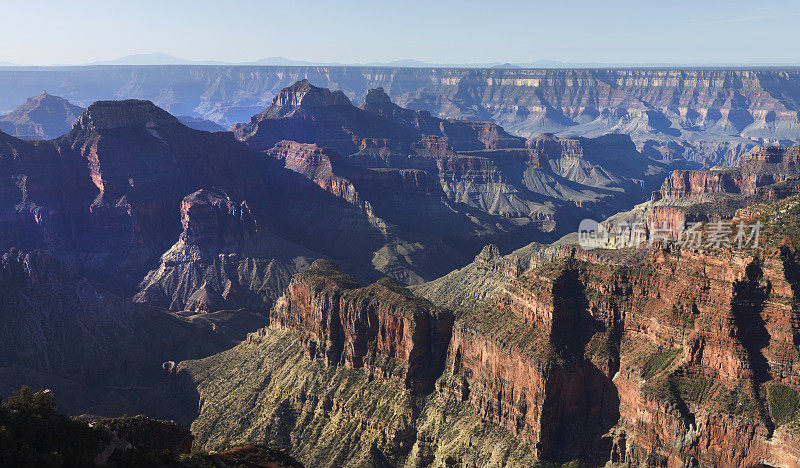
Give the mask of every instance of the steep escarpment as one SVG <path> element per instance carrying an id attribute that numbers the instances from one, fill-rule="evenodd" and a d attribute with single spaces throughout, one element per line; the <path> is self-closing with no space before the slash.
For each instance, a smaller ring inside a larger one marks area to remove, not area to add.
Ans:
<path id="1" fill-rule="evenodd" d="M 322 358 L 330 365 L 343 365 L 349 368 L 365 368 L 366 372 L 384 377 L 398 376 L 410 389 L 423 390 L 431 387 L 442 366 L 452 327 L 452 315 L 415 296 L 391 280 L 385 279 L 367 287 L 359 288 L 353 280 L 339 271 L 336 266 L 323 260 L 317 260 L 308 271 L 296 276 L 270 314 L 271 325 L 293 331 L 298 334 L 311 359 Z"/>
<path id="2" fill-rule="evenodd" d="M 451 347 L 453 377 L 445 377 L 450 390 L 480 409 L 481 417 L 538 442 L 539 456 L 558 458 L 558 450 L 596 460 L 643 464 L 655 460 L 668 466 L 749 466 L 763 461 L 773 466 L 790 466 L 797 463 L 798 436 L 776 395 L 796 395 L 798 351 L 793 341 L 793 294 L 787 279 L 792 277 L 783 253 L 776 251 L 764 259 L 709 252 L 620 251 L 587 254 L 564 247 L 556 256 L 566 260 L 548 262 L 507 283 L 492 305 L 469 312 L 456 321 Z M 583 357 L 583 367 L 570 367 L 569 354 Z M 582 423 L 580 431 L 570 427 L 572 418 Z M 733 440 L 724 435 L 732 433 L 741 435 Z M 585 313 L 583 323 L 575 311 Z M 701 288 L 690 286 L 702 281 Z"/>
<path id="3" fill-rule="evenodd" d="M 757 144 L 784 144 L 797 139 L 797 103 L 774 92 L 780 89 L 797 89 L 797 76 L 795 71 L 702 70 L 471 70 L 458 74 L 443 72 L 449 78 L 426 84 L 397 98 L 400 104 L 409 108 L 430 110 L 434 115 L 476 119 L 489 119 L 522 136 L 531 136 L 544 132 L 591 137 L 607 133 L 624 133 L 631 136 L 639 150 L 650 156 L 672 158 L 678 157 L 705 162 L 709 165 L 729 164 Z"/>
<path id="4" fill-rule="evenodd" d="M 681 164 L 654 161 L 638 152 L 628 136 L 611 135 L 593 139 L 580 138 L 564 139 L 547 134 L 527 141 L 509 135 L 493 123 L 438 119 L 425 112 L 400 108 L 380 89 L 372 90 L 362 106 L 354 108 L 342 94 L 314 86 L 304 79 L 281 91 L 269 108 L 235 130 L 237 137 L 288 169 L 301 174 L 334 197 L 345 201 L 361 212 L 386 237 L 402 239 L 403 243 L 440 243 L 458 253 L 458 259 L 448 266 L 463 264 L 489 242 L 508 252 L 535 240 L 552 240 L 572 230 L 583 217 L 604 217 L 643 201 L 662 181 L 668 170 Z M 410 285 L 431 277 L 429 269 L 421 265 L 411 274 L 395 272 L 383 266 L 378 269 Z M 297 141 L 280 140 L 283 125 L 290 126 Z"/>
<path id="5" fill-rule="evenodd" d="M 272 312 L 272 324 L 226 354 L 178 365 L 192 374 L 205 401 L 193 428 L 206 448 L 263 436 L 305 461 L 322 465 L 467 463 L 531 465 L 535 460 L 566 461 L 576 457 L 591 464 L 678 466 L 792 466 L 798 463 L 800 403 L 797 288 L 798 204 L 796 196 L 776 201 L 753 202 L 733 213 L 727 222 L 763 223 L 762 244 L 742 247 L 679 246 L 669 241 L 665 247 L 585 250 L 570 245 L 530 246 L 503 258 L 495 247 L 487 247 L 469 266 L 414 290 L 456 310 L 447 349 L 429 350 L 441 359 L 434 385 L 423 392 L 409 383 L 405 365 L 386 370 L 386 353 L 405 363 L 398 339 L 409 324 L 380 317 L 398 303 L 390 282 L 363 288 L 337 270 L 319 266 L 297 276 Z M 240 432 L 218 428 L 219 421 L 237 420 L 259 408 Z M 239 386 L 259 389 L 255 397 L 235 389 Z M 354 430 L 361 430 L 362 440 L 343 439 Z M 311 444 L 311 434 L 322 435 L 322 444 Z M 487 444 L 495 447 L 493 456 L 487 456 Z M 364 297 L 380 297 L 376 305 Z"/>
<path id="6" fill-rule="evenodd" d="M 682 158 L 705 162 L 707 166 L 729 165 L 756 145 L 795 144 L 800 137 L 797 117 L 799 76 L 796 69 L 474 69 L 295 66 L 181 66 L 131 67 L 79 67 L 26 70 L 0 69 L 0 97 L 0 109 L 12 109 L 43 88 L 84 106 L 109 97 L 148 99 L 175 115 L 198 115 L 226 126 L 247 120 L 264 109 L 282 89 L 302 79 L 343 93 L 353 102 L 362 103 L 371 89 L 381 87 L 400 105 L 409 109 L 429 111 L 432 116 L 444 119 L 490 121 L 521 137 L 532 137 L 546 131 L 568 136 L 594 137 L 608 133 L 629 134 L 639 150 L 651 157 Z"/>
<path id="7" fill-rule="evenodd" d="M 191 428 L 201 445 L 209 448 L 232 443 L 245 443 L 257 439 L 287 450 L 302 462 L 316 466 L 363 466 L 415 464 L 473 463 L 478 465 L 536 461 L 530 446 L 517 442 L 508 430 L 483 422 L 473 407 L 430 388 L 444 366 L 452 327 L 452 315 L 413 295 L 393 282 L 385 280 L 363 288 L 332 265 L 319 260 L 307 271 L 297 275 L 272 312 L 272 325 L 251 335 L 239 346 L 206 359 L 179 363 L 178 368 L 189 373 L 197 383 L 202 399 L 200 415 Z M 256 407 L 260 409 L 243 420 L 241 415 Z"/>

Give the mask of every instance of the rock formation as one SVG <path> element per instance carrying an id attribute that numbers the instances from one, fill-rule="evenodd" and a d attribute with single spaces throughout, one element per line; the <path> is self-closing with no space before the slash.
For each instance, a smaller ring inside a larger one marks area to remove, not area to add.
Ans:
<path id="1" fill-rule="evenodd" d="M 31 140 L 49 139 L 58 137 L 68 132 L 84 109 L 69 102 L 61 97 L 49 95 L 46 91 L 42 91 L 39 95 L 28 98 L 26 102 L 8 114 L 0 117 L 0 131 L 4 132 L 16 137 Z"/>
<path id="2" fill-rule="evenodd" d="M 319 143 L 341 154 L 355 153 L 364 138 L 385 138 L 408 142 L 412 137 L 407 128 L 384 118 L 378 118 L 353 106 L 348 98 L 340 91 L 332 92 L 328 89 L 315 87 L 306 80 L 302 80 L 284 89 L 273 99 L 272 105 L 262 112 L 252 117 L 249 123 L 234 125 L 231 129 L 238 138 L 257 150 L 263 151 L 270 148 L 281 140 L 291 140 L 303 143 Z"/>
<path id="3" fill-rule="evenodd" d="M 262 111 L 282 89 L 303 78 L 319 86 L 340 90 L 353 102 L 362 103 L 370 89 L 382 87 L 396 103 L 409 109 L 428 111 L 434 118 L 491 121 L 511 133 L 528 138 L 546 131 L 564 136 L 596 137 L 611 132 L 629 134 L 638 150 L 653 158 L 684 158 L 702 162 L 708 166 L 729 165 L 756 145 L 797 144 L 799 136 L 797 92 L 800 78 L 796 69 L 472 69 L 294 66 L 173 66 L 151 67 L 130 66 L 126 67 L 83 67 L 26 71 L 24 89 L 16 70 L 0 70 L 0 109 L 12 109 L 37 89 L 47 89 L 83 106 L 108 97 L 148 99 L 175 115 L 197 115 L 226 126 L 249 120 L 252 115 Z"/>
<path id="4" fill-rule="evenodd" d="M 192 428 L 205 447 L 246 442 L 261 435 L 305 461 L 330 467 L 349 459 L 355 464 L 532 464 L 534 460 L 566 461 L 577 458 L 593 465 L 660 466 L 791 466 L 799 464 L 800 358 L 797 298 L 799 232 L 795 226 L 800 203 L 796 194 L 784 199 L 746 198 L 742 207 L 718 215 L 734 223 L 759 221 L 765 226 L 761 244 L 746 249 L 666 246 L 585 251 L 564 240 L 557 245 L 531 245 L 503 258 L 495 246 L 487 246 L 469 266 L 413 290 L 436 303 L 457 309 L 451 335 L 436 340 L 449 346 L 430 348 L 428 360 L 445 363 L 432 386 L 401 385 L 402 371 L 377 371 L 357 357 L 381 363 L 408 325 L 382 317 L 381 308 L 397 302 L 389 283 L 360 288 L 354 281 L 323 263 L 296 277 L 272 312 L 272 326 L 250 335 L 244 344 L 216 357 L 178 364 L 192 375 L 205 402 Z M 757 150 L 741 164 L 763 175 L 774 169 L 772 187 L 791 182 L 794 148 Z M 255 407 L 262 412 L 240 432 L 218 429 L 219 421 L 237 420 Z M 681 195 L 673 198 L 689 212 L 709 201 Z M 658 206 L 618 216 L 655 216 Z M 233 414 L 220 412 L 222 399 L 238 408 Z M 230 382 L 226 380 L 232 369 L 248 369 Z M 255 398 L 236 389 L 259 387 Z M 318 446 L 311 442 L 308 429 L 320 436 Z M 419 394 L 427 395 L 419 407 L 412 402 Z M 384 298 L 375 303 L 361 298 L 374 295 Z M 354 430 L 361 438 L 342 442 Z"/>
<path id="5" fill-rule="evenodd" d="M 145 277 L 134 300 L 175 311 L 214 312 L 224 309 L 250 309 L 264 313 L 287 286 L 293 274 L 308 267 L 315 254 L 260 229 L 245 201 L 237 203 L 223 192 L 202 189 L 185 197 L 181 204 L 181 222 L 183 229 L 176 244 L 162 256 L 160 266 Z"/>
<path id="6" fill-rule="evenodd" d="M 381 88 L 370 91 L 363 105 L 356 109 L 342 94 L 316 87 L 303 80 L 281 91 L 267 110 L 253 117 L 250 123 L 233 128 L 238 138 L 310 179 L 336 197 L 343 198 L 368 215 L 383 231 L 388 223 L 407 233 L 398 237 L 410 241 L 415 233 L 434 236 L 459 252 L 462 259 L 470 258 L 489 241 L 505 250 L 517 248 L 532 238 L 546 240 L 573 229 L 582 217 L 605 217 L 645 199 L 673 165 L 643 157 L 626 136 L 606 136 L 594 139 L 562 139 L 546 134 L 525 142 L 490 122 L 471 122 L 434 118 L 428 112 L 403 109 L 392 102 Z M 281 135 L 291 134 L 298 142 L 278 141 Z"/>
<path id="7" fill-rule="evenodd" d="M 415 296 L 392 280 L 385 278 L 369 286 L 361 287 L 350 277 L 343 273 L 333 264 L 324 260 L 317 260 L 308 271 L 295 276 L 285 293 L 277 302 L 270 316 L 271 326 L 293 331 L 297 334 L 311 359 L 322 358 L 328 365 L 342 365 L 349 368 L 364 368 L 369 374 L 384 378 L 397 377 L 408 387 L 417 391 L 431 388 L 444 363 L 444 357 L 452 327 L 452 315 Z"/>
<path id="8" fill-rule="evenodd" d="M 0 135 L 4 142 L 1 149 L 4 199 L 2 203 L 3 221 L 9 233 L 3 240 L 5 247 L 46 248 L 55 254 L 87 268 L 90 276 L 100 278 L 107 267 L 119 274 L 112 282 L 121 292 L 130 291 L 152 261 L 172 243 L 178 234 L 177 206 L 185 195 L 203 187 L 218 187 L 241 199 L 259 184 L 257 156 L 229 135 L 197 132 L 182 125 L 174 117 L 146 101 L 98 102 L 89 107 L 69 133 L 57 139 L 31 143 Z"/>

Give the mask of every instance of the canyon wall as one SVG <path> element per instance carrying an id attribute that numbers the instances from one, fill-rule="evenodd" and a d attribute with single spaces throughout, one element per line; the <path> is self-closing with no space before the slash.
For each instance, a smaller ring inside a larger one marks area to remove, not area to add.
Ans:
<path id="1" fill-rule="evenodd" d="M 785 144 L 800 139 L 798 119 L 800 75 L 797 69 L 564 69 L 454 69 L 361 67 L 141 66 L 123 67 L 104 66 L 96 67 L 22 68 L 0 68 L 0 109 L 10 110 L 44 89 L 85 107 L 99 99 L 147 98 L 174 114 L 198 116 L 227 125 L 246 121 L 267 107 L 281 89 L 305 77 L 315 85 L 343 91 L 346 96 L 360 104 L 370 89 L 380 87 L 402 107 L 429 111 L 435 117 L 493 121 L 512 133 L 525 137 L 550 132 L 592 137 L 611 132 L 630 134 L 638 149 L 651 156 L 693 159 L 710 165 L 729 164 L 757 144 Z"/>
<path id="2" fill-rule="evenodd" d="M 394 466 L 429 464 L 530 465 L 535 460 L 565 462 L 577 458 L 592 465 L 681 467 L 690 466 L 793 466 L 800 463 L 800 331 L 797 233 L 792 227 L 800 208 L 797 197 L 755 205 L 738 213 L 750 221 L 772 219 L 767 243 L 741 251 L 675 247 L 586 251 L 569 245 L 530 246 L 504 258 L 490 245 L 468 266 L 415 291 L 458 308 L 454 320 L 440 330 L 434 347 L 423 336 L 408 333 L 409 326 L 425 324 L 433 307 L 428 301 L 415 304 L 403 289 L 386 282 L 363 288 L 327 263 L 296 276 L 272 313 L 271 324 L 225 355 L 179 364 L 195 379 L 204 403 L 193 429 L 204 446 L 250 441 L 261 434 L 301 459 L 327 466 L 382 462 Z M 412 368 L 416 344 L 424 344 L 427 362 L 438 362 L 432 385 L 409 385 L 405 364 Z M 215 429 L 215 422 L 250 414 L 254 405 L 263 411 L 239 432 Z M 269 358 L 285 348 L 304 350 L 289 365 Z M 364 428 L 359 441 L 335 442 L 355 426 Z M 403 365 L 390 372 L 366 363 L 384 363 L 388 355 Z M 324 447 L 312 444 L 308 427 L 316 434 L 324 434 Z M 478 291 L 454 296 L 446 289 L 473 288 Z M 415 312 L 398 321 L 398 305 Z M 258 387 L 255 395 L 237 390 L 237 386 Z M 234 368 L 238 384 L 226 381 Z"/>

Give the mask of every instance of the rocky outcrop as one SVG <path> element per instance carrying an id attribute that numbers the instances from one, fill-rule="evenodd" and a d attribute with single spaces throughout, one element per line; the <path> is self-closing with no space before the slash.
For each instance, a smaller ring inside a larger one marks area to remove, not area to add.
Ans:
<path id="1" fill-rule="evenodd" d="M 46 91 L 42 91 L 39 95 L 27 98 L 26 102 L 8 114 L 0 117 L 0 130 L 16 137 L 30 140 L 51 139 L 67 133 L 85 109 L 74 105 L 61 97 L 49 95 Z"/>
<path id="2" fill-rule="evenodd" d="M 89 107 L 69 133 L 57 139 L 32 144 L 4 136 L 0 157 L 4 162 L 2 166 L 3 198 L 0 210 L 9 235 L 4 237 L 5 247 L 45 248 L 63 258 L 85 267 L 90 277 L 102 281 L 108 268 L 118 274 L 108 287 L 128 294 L 153 261 L 173 242 L 178 233 L 177 207 L 184 196 L 202 187 L 218 187 L 243 200 L 245 193 L 263 188 L 259 176 L 257 156 L 229 135 L 194 131 L 180 124 L 177 119 L 146 101 L 98 102 Z"/>
<path id="3" fill-rule="evenodd" d="M 689 198 L 707 200 L 718 194 L 733 194 L 754 195 L 760 188 L 797 178 L 800 173 L 798 166 L 800 151 L 800 146 L 792 147 L 757 147 L 746 155 L 732 168 L 712 170 L 674 171 L 664 182 L 660 190 L 652 196 L 654 200 L 673 198 Z"/>
<path id="4" fill-rule="evenodd" d="M 332 92 L 328 89 L 315 87 L 304 79 L 282 90 L 273 100 L 272 105 L 262 112 L 252 117 L 249 123 L 234 125 L 231 129 L 237 138 L 245 142 L 251 147 L 260 151 L 268 150 L 281 140 L 290 140 L 302 143 L 319 143 L 341 154 L 350 154 L 356 152 L 364 139 L 390 139 L 400 142 L 407 142 L 412 139 L 411 133 L 403 126 L 355 107 L 341 91 Z"/>
<path id="5" fill-rule="evenodd" d="M 451 119 L 445 120 L 431 116 L 429 112 L 406 109 L 394 104 L 382 88 L 376 88 L 368 91 L 360 108 L 374 114 L 384 116 L 407 127 L 414 129 L 418 140 L 428 141 L 432 138 L 438 138 L 454 151 L 489 150 L 504 148 L 518 148 L 524 146 L 524 139 L 507 134 L 503 128 L 491 122 L 477 122 Z"/>
<path id="6" fill-rule="evenodd" d="M 541 254 L 547 248 L 534 243 L 503 256 L 496 245 L 487 245 L 475 258 L 473 262 L 438 279 L 410 287 L 414 293 L 429 300 L 438 305 L 456 310 L 463 309 L 471 309 L 483 306 L 495 300 L 503 290 L 506 282 L 517 277 L 528 269 L 532 258 Z"/>
<path id="7" fill-rule="evenodd" d="M 265 316 L 274 301 L 288 284 L 293 274 L 308 267 L 316 254 L 274 236 L 259 227 L 246 202 L 235 202 L 224 192 L 203 189 L 185 197 L 181 204 L 181 223 L 183 229 L 176 244 L 162 256 L 160 265 L 145 277 L 134 300 L 175 311 L 214 312 L 225 309 L 251 309 Z"/>
<path id="8" fill-rule="evenodd" d="M 361 287 L 329 261 L 317 260 L 308 271 L 295 276 L 285 293 L 277 302 L 270 316 L 271 326 L 296 332 L 311 359 L 322 358 L 330 365 L 343 365 L 350 368 L 363 369 L 370 374 L 386 378 L 392 376 L 401 379 L 408 387 L 418 392 L 430 388 L 441 370 L 452 327 L 452 315 L 415 296 L 388 278 L 366 287 Z"/>

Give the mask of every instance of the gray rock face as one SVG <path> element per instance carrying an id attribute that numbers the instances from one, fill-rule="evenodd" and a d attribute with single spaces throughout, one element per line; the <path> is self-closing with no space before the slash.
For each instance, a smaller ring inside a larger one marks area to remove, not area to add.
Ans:
<path id="1" fill-rule="evenodd" d="M 259 229 L 246 203 L 235 203 L 225 192 L 203 189 L 185 197 L 181 205 L 181 220 L 183 228 L 177 243 L 164 254 L 158 267 L 150 272 L 140 285 L 141 291 L 134 297 L 135 301 L 173 310 L 208 313 L 228 309 L 250 308 L 264 314 L 289 283 L 293 274 L 307 267 L 316 256 L 309 251 Z"/>
<path id="2" fill-rule="evenodd" d="M 0 109 L 11 109 L 43 88 L 84 106 L 101 99 L 146 98 L 174 114 L 198 115 L 226 126 L 245 121 L 268 106 L 283 88 L 305 78 L 315 85 L 343 92 L 344 96 L 332 92 L 319 102 L 341 102 L 345 96 L 358 105 L 370 89 L 382 87 L 399 106 L 428 111 L 435 117 L 493 121 L 518 136 L 531 137 L 543 132 L 590 137 L 612 132 L 629 134 L 639 150 L 650 156 L 689 159 L 712 165 L 730 164 L 755 145 L 800 143 L 799 113 L 800 73 L 797 69 L 600 70 L 582 69 L 461 69 L 282 66 L 135 66 L 127 67 L 75 67 L 0 70 Z M 302 91 L 292 96 L 307 99 Z"/>
<path id="3" fill-rule="evenodd" d="M 49 95 L 45 90 L 38 95 L 27 98 L 26 102 L 8 114 L 0 118 L 0 130 L 18 138 L 31 139 L 48 139 L 57 137 L 66 133 L 70 130 L 84 109 L 69 102 L 61 97 Z"/>

